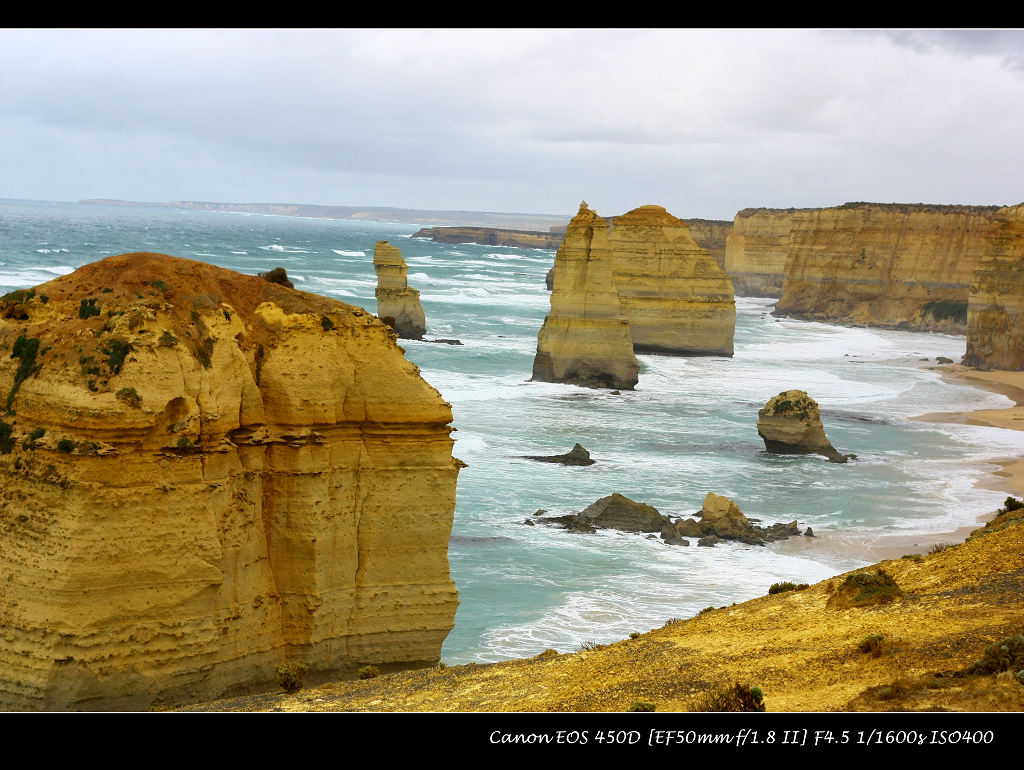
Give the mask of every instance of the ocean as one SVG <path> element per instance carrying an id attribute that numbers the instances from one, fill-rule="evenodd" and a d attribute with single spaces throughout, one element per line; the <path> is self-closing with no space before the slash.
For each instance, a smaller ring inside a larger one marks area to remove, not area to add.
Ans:
<path id="1" fill-rule="evenodd" d="M 441 244 L 410 237 L 421 225 L 330 220 L 84 204 L 0 201 L 0 293 L 36 285 L 103 257 L 131 251 L 153 251 L 194 259 L 251 274 L 282 265 L 297 287 L 376 311 L 373 248 L 378 239 L 399 247 L 409 266 L 409 285 L 421 291 L 429 338 L 458 338 L 462 346 L 402 340 L 406 355 L 453 406 L 456 456 L 469 464 L 460 474 L 449 560 L 461 603 L 441 656 L 446 663 L 489 662 L 615 641 L 713 606 L 718 607 L 764 595 L 774 581 L 812 582 L 871 563 L 870 546 L 892 535 L 931 537 L 970 524 L 1000 505 L 1006 494 L 974 487 L 994 470 L 991 458 L 1024 455 L 1024 432 L 910 420 L 919 414 L 1011 406 L 1005 396 L 943 382 L 934 367 L 937 355 L 959 360 L 965 349 L 964 337 L 839 326 L 771 317 L 772 298 L 738 298 L 734 358 L 642 356 L 638 388 L 620 393 L 529 381 L 538 332 L 550 305 L 544 279 L 555 252 L 494 246 Z M 523 522 L 541 508 L 550 516 L 574 512 L 615 491 L 672 515 L 692 515 L 711 491 L 732 497 L 746 514 L 767 523 L 794 521 L 816 534 L 760 547 L 726 542 L 713 548 L 668 546 L 657 539 L 611 531 L 582 535 Z M 858 458 L 840 466 L 819 457 L 766 455 L 756 431 L 757 410 L 774 394 L 793 388 L 806 390 L 821 406 L 826 432 L 838 450 Z M 521 456 L 565 453 L 579 441 L 598 462 L 586 468 L 537 463 Z"/>

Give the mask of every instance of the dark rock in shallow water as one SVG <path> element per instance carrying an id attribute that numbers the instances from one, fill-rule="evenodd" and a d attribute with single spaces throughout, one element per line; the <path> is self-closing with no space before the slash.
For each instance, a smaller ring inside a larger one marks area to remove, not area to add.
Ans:
<path id="1" fill-rule="evenodd" d="M 703 547 L 714 547 L 716 543 L 721 542 L 721 541 L 717 536 L 713 535 L 708 535 L 698 540 L 697 545 Z"/>
<path id="2" fill-rule="evenodd" d="M 522 523 L 522 524 L 530 526 L 535 526 L 535 522 L 534 522 L 530 519 L 525 519 Z"/>
<path id="3" fill-rule="evenodd" d="M 663 526 L 669 522 L 668 518 L 662 515 L 652 506 L 634 501 L 618 493 L 613 494 L 597 501 L 576 515 L 583 521 L 600 528 L 610 528 L 630 532 L 660 532 Z"/>
<path id="4" fill-rule="evenodd" d="M 560 463 L 566 465 L 585 466 L 594 464 L 596 461 L 590 458 L 590 453 L 577 442 L 572 449 L 567 453 L 562 455 L 546 456 L 523 456 L 524 458 L 542 462 Z"/>
<path id="5" fill-rule="evenodd" d="M 804 533 L 803 533 L 805 537 L 815 537 L 815 536 L 810 526 L 809 525 Z"/>
<path id="6" fill-rule="evenodd" d="M 952 364 L 955 362 L 951 359 L 943 356 L 936 357 L 937 362 L 941 364 Z"/>
<path id="7" fill-rule="evenodd" d="M 445 344 L 462 346 L 463 344 L 460 340 L 456 339 L 429 339 L 424 341 L 432 343 L 441 343 Z"/>

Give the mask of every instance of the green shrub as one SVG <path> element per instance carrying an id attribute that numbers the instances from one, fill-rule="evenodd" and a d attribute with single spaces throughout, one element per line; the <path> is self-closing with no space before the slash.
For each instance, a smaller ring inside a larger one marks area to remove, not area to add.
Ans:
<path id="1" fill-rule="evenodd" d="M 127 388 L 122 388 L 116 392 L 116 398 L 131 406 L 136 408 L 140 406 L 142 401 L 141 397 L 135 389 L 134 387 L 125 387 Z"/>
<path id="2" fill-rule="evenodd" d="M 4 304 L 19 304 L 27 301 L 35 296 L 35 289 L 28 289 L 26 290 L 16 290 L 2 296 L 0 299 Z"/>
<path id="3" fill-rule="evenodd" d="M 321 320 L 322 329 L 325 331 L 329 331 L 334 328 L 334 324 L 331 320 L 327 315 L 322 315 Z"/>
<path id="4" fill-rule="evenodd" d="M 289 661 L 282 665 L 276 667 L 277 681 L 280 686 L 287 692 L 294 692 L 302 688 L 305 675 L 308 671 L 308 666 L 304 663 L 296 661 Z"/>
<path id="5" fill-rule="evenodd" d="M 168 330 L 164 330 L 158 341 L 158 345 L 162 347 L 172 347 L 176 345 L 178 341 L 176 337 Z"/>
<path id="6" fill-rule="evenodd" d="M 34 450 L 36 447 L 36 441 L 45 434 L 45 429 L 41 428 L 34 428 L 23 442 L 22 446 L 23 450 Z"/>
<path id="7" fill-rule="evenodd" d="M 875 573 L 865 572 L 856 572 L 847 576 L 837 595 L 844 594 L 848 595 L 853 594 L 852 599 L 853 604 L 863 606 L 891 602 L 903 594 L 893 578 L 880 568 Z"/>
<path id="8" fill-rule="evenodd" d="M 906 554 L 901 557 L 901 559 L 907 559 L 917 563 L 921 562 L 923 560 L 923 556 L 920 554 Z"/>
<path id="9" fill-rule="evenodd" d="M 378 676 L 380 672 L 376 666 L 372 665 L 367 665 L 359 669 L 358 674 L 360 679 L 363 680 L 374 678 Z"/>
<path id="10" fill-rule="evenodd" d="M 930 315 L 934 320 L 939 321 L 947 319 L 951 319 L 959 323 L 967 323 L 968 302 L 944 301 L 930 301 L 922 306 L 922 317 Z"/>
<path id="11" fill-rule="evenodd" d="M 636 639 L 640 637 L 641 636 L 640 632 L 632 632 L 628 635 L 630 639 Z"/>
<path id="12" fill-rule="evenodd" d="M 115 339 L 110 341 L 105 347 L 101 348 L 102 352 L 108 356 L 108 367 L 111 373 L 115 375 L 119 373 L 129 352 L 133 351 L 132 344 Z"/>
<path id="13" fill-rule="evenodd" d="M 769 587 L 768 594 L 771 595 L 784 592 L 798 590 L 803 590 L 809 587 L 807 583 L 797 584 L 787 581 L 773 584 Z"/>
<path id="14" fill-rule="evenodd" d="M 1007 636 L 1002 640 L 986 647 L 982 658 L 974 662 L 967 667 L 966 672 L 976 674 L 988 674 L 1017 669 L 1024 667 L 1024 634 L 1018 634 L 1014 636 Z"/>
<path id="15" fill-rule="evenodd" d="M 872 634 L 862 639 L 857 648 L 863 653 L 869 654 L 873 657 L 880 657 L 884 652 L 886 644 L 883 636 L 878 634 Z"/>
<path id="16" fill-rule="evenodd" d="M 90 317 L 100 315 L 101 310 L 97 305 L 97 299 L 93 298 L 83 298 L 80 303 L 79 312 L 79 317 L 84 320 Z"/>
<path id="17" fill-rule="evenodd" d="M 18 358 L 20 362 L 14 376 L 14 380 L 6 401 L 6 410 L 10 410 L 14 397 L 24 380 L 38 371 L 39 367 L 35 364 L 40 342 L 39 338 L 29 338 L 23 332 L 14 342 L 10 358 Z"/>
<path id="18" fill-rule="evenodd" d="M 701 712 L 765 712 L 762 690 L 758 687 L 752 687 L 737 682 L 731 686 L 720 686 L 704 693 L 691 701 L 690 711 Z"/>
<path id="19" fill-rule="evenodd" d="M 1024 509 L 1024 501 L 1019 500 L 1009 495 L 1005 500 L 1003 509 L 999 512 L 1007 512 Z"/>
<path id="20" fill-rule="evenodd" d="M 668 627 L 675 624 L 683 622 L 683 618 L 673 617 L 667 620 L 662 627 Z"/>
<path id="21" fill-rule="evenodd" d="M 652 702 L 638 701 L 630 705 L 627 711 L 630 712 L 656 712 L 656 704 Z"/>
<path id="22" fill-rule="evenodd" d="M 11 437 L 12 426 L 9 424 L 0 420 L 0 454 L 9 454 L 13 449 L 14 445 L 14 441 Z"/>
<path id="23" fill-rule="evenodd" d="M 186 449 L 191 447 L 192 443 L 190 439 L 185 436 L 180 436 L 176 443 L 177 448 L 182 449 Z"/>
<path id="24" fill-rule="evenodd" d="M 67 438 L 62 438 L 58 443 L 57 448 L 61 453 L 71 454 L 76 449 L 76 444 L 74 441 Z"/>
<path id="25" fill-rule="evenodd" d="M 711 612 L 715 610 L 715 607 L 711 606 L 709 606 L 704 608 L 698 612 L 698 616 Z"/>

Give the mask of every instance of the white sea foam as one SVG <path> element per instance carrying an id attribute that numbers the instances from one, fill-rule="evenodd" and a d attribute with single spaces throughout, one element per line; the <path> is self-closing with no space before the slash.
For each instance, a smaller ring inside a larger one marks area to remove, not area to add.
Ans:
<path id="1" fill-rule="evenodd" d="M 341 250 L 342 249 L 332 249 L 333 252 L 341 256 L 363 257 L 366 256 L 365 251 Z"/>

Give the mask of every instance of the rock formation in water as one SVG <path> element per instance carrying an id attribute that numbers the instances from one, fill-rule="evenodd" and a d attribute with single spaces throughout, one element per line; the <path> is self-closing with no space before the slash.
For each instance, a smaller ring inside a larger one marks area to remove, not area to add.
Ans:
<path id="1" fill-rule="evenodd" d="M 0 709 L 139 709 L 268 686 L 275 678 L 275 667 L 293 660 L 309 665 L 311 679 L 351 675 L 362 665 L 409 666 L 436 663 L 458 603 L 447 560 L 459 462 L 452 457 L 451 408 L 403 356 L 389 327 L 359 308 L 197 262 L 152 253 L 110 257 L 0 302 L 0 390 L 7 403 L 0 428 Z"/>
<path id="2" fill-rule="evenodd" d="M 782 295 L 774 314 L 823 321 L 959 333 L 966 332 L 968 294 L 973 271 L 984 249 L 985 237 L 998 209 L 993 206 L 957 206 L 910 204 L 847 203 L 839 207 L 794 213 Z"/>
<path id="3" fill-rule="evenodd" d="M 436 242 L 455 244 L 470 243 L 485 245 L 556 250 L 560 244 L 563 236 L 556 233 L 524 230 L 508 230 L 485 227 L 431 227 L 422 229 L 410 236 L 417 238 L 428 238 Z"/>
<path id="4" fill-rule="evenodd" d="M 825 435 L 818 405 L 805 391 L 789 390 L 772 397 L 758 413 L 757 430 L 768 452 L 780 454 L 817 454 L 827 457 L 830 462 L 845 463 L 849 459 L 834 448 Z"/>
<path id="5" fill-rule="evenodd" d="M 628 323 L 623 317 L 613 281 L 614 257 L 609 243 L 607 223 L 588 208 L 585 201 L 570 224 L 555 259 L 555 286 L 550 298 L 551 308 L 539 333 L 532 380 L 568 383 L 589 387 L 615 389 L 633 389 L 638 379 L 639 364 L 634 353 Z"/>
<path id="6" fill-rule="evenodd" d="M 819 209 L 790 209 L 748 208 L 740 211 L 735 215 L 733 228 L 726 238 L 725 257 L 725 270 L 731 276 L 736 296 L 752 296 L 781 297 L 785 268 L 794 213 L 815 211 Z"/>
<path id="7" fill-rule="evenodd" d="M 595 463 L 587 450 L 578 443 L 575 443 L 573 448 L 567 453 L 561 455 L 545 456 L 524 456 L 524 459 L 529 459 L 542 462 L 556 463 L 565 465 L 582 466 L 588 466 Z"/>
<path id="8" fill-rule="evenodd" d="M 1001 209 L 989 232 L 983 254 L 974 272 L 969 297 L 966 352 L 963 363 L 985 370 L 991 369 L 1024 370 L 1024 203 L 1018 205 Z"/>
<path id="9" fill-rule="evenodd" d="M 730 278 L 690 236 L 687 224 L 659 206 L 646 205 L 614 218 L 608 232 L 608 241 L 614 255 L 614 282 L 624 317 L 628 322 L 635 352 L 693 355 L 732 355 L 735 323 L 735 305 Z"/>
<path id="10" fill-rule="evenodd" d="M 374 250 L 374 265 L 378 282 L 375 293 L 378 309 L 377 315 L 396 331 L 399 337 L 405 339 L 421 339 L 426 332 L 424 312 L 419 297 L 419 291 L 408 287 L 407 282 L 407 266 L 398 248 L 390 245 L 387 241 L 377 241 Z"/>

